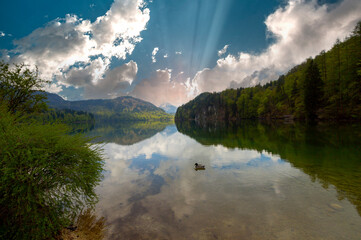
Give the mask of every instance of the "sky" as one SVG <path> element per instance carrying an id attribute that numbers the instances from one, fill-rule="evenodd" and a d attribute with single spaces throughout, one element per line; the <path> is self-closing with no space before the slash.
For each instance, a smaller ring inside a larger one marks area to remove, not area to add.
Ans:
<path id="1" fill-rule="evenodd" d="M 247 87 L 272 81 L 306 59 L 331 48 L 337 39 L 343 39 L 349 35 L 361 17 L 361 0 L 355 0 L 177 0 L 80 0 L 76 1 L 15 0 L 0 2 L 0 60 L 11 63 L 26 63 L 32 68 L 38 67 L 41 78 L 52 81 L 44 90 L 57 93 L 68 100 L 95 99 L 107 99 L 127 95 L 136 97 L 151 102 L 157 106 L 168 103 L 178 106 L 185 103 L 201 93 L 219 91 L 229 88 Z"/>

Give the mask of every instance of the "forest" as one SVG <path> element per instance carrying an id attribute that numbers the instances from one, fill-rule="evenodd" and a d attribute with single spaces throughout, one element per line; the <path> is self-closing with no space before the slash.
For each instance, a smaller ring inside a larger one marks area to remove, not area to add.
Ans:
<path id="1" fill-rule="evenodd" d="M 140 121 L 172 121 L 174 117 L 170 114 L 166 113 L 163 109 L 157 107 L 149 102 L 143 101 L 143 100 L 128 96 L 124 96 L 112 99 L 97 99 L 74 101 L 68 101 L 55 94 L 50 93 L 46 93 L 48 107 L 57 110 L 48 112 L 44 117 L 51 120 L 55 118 L 67 123 L 69 122 L 90 121 L 93 119 L 98 122 L 104 122 L 102 121 L 112 122 L 119 121 L 123 122 Z"/>
<path id="2" fill-rule="evenodd" d="M 33 119 L 34 118 L 45 123 L 54 122 L 58 122 L 70 124 L 83 123 L 94 123 L 95 119 L 94 114 L 82 111 L 77 111 L 69 109 L 51 109 L 51 108 L 44 111 L 39 114 L 33 116 Z"/>
<path id="3" fill-rule="evenodd" d="M 262 86 L 258 85 L 253 87 L 225 90 L 219 93 L 202 93 L 193 100 L 178 108 L 175 118 L 176 121 L 183 120 L 209 121 L 220 120 L 224 121 L 242 119 L 267 119 L 282 118 L 301 119 L 309 121 L 320 120 L 340 120 L 361 119 L 361 22 L 359 22 L 349 36 L 343 41 L 337 40 L 333 47 L 328 51 L 323 51 L 314 58 L 310 58 L 301 64 L 294 67 L 287 74 L 279 76 L 278 80 L 272 81 Z"/>

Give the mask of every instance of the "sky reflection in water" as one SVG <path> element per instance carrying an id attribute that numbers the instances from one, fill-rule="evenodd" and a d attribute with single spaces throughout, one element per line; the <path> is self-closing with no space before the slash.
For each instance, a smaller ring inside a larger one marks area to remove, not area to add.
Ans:
<path id="1" fill-rule="evenodd" d="M 361 239 L 361 220 L 354 206 L 346 199 L 338 200 L 335 187 L 323 188 L 318 181 L 312 182 L 310 177 L 298 169 L 292 167 L 290 163 L 281 159 L 278 155 L 253 150 L 229 149 L 221 145 L 204 146 L 193 139 L 178 132 L 175 126 L 169 126 L 164 130 L 147 139 L 129 146 L 124 146 L 108 142 L 104 147 L 107 158 L 105 178 L 97 190 L 100 199 L 97 209 L 99 215 L 106 217 L 109 227 L 109 239 L 278 239 Z M 194 171 L 194 162 L 203 163 L 206 167 L 206 171 Z"/>

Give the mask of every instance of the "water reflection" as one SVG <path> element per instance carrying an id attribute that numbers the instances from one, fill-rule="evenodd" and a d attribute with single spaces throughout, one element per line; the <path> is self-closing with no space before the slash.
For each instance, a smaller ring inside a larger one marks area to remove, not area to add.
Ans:
<path id="1" fill-rule="evenodd" d="M 356 207 L 361 216 L 361 149 L 359 148 L 361 137 L 361 127 L 359 124 L 351 126 L 349 125 L 340 126 L 332 125 L 309 126 L 301 123 L 293 124 L 286 124 L 274 122 L 268 123 L 263 123 L 255 121 L 245 121 L 241 123 L 225 125 L 221 126 L 210 123 L 203 125 L 198 125 L 193 122 L 184 122 L 177 125 L 179 131 L 195 139 L 204 145 L 220 144 L 230 148 L 255 149 L 259 151 L 266 151 L 279 155 L 295 167 L 300 169 L 311 177 L 312 181 L 319 180 L 326 189 L 329 184 L 336 186 L 340 199 L 347 197 Z"/>
<path id="2" fill-rule="evenodd" d="M 340 144 L 337 150 L 318 140 L 314 143 L 308 144 L 305 129 L 300 129 L 301 126 L 285 126 L 285 129 L 253 123 L 253 126 L 229 126 L 225 129 L 220 126 L 176 126 L 169 126 L 152 137 L 128 146 L 110 143 L 104 146 L 107 157 L 105 179 L 97 190 L 100 198 L 97 209 L 98 214 L 105 217 L 109 225 L 109 239 L 312 239 L 359 239 L 361 235 L 361 219 L 356 210 L 360 193 L 352 187 L 361 186 L 359 181 L 355 178 L 361 171 L 356 159 L 346 163 L 339 158 L 347 152 L 347 157 L 356 157 L 358 149 L 351 146 L 344 148 Z M 351 177 L 335 178 L 336 175 L 329 175 L 329 169 L 338 173 L 348 174 L 352 168 L 355 174 Z M 194 171 L 195 162 L 205 165 L 207 171 Z M 349 138 L 341 139 L 346 145 L 354 142 Z M 322 138 L 333 142 L 333 133 Z M 340 178 L 349 180 L 342 184 Z M 334 166 L 340 166 L 337 171 Z M 348 188 L 342 185 L 353 186 Z"/>
<path id="3" fill-rule="evenodd" d="M 100 142 L 111 142 L 116 143 L 122 145 L 130 145 L 136 143 L 153 136 L 157 133 L 164 130 L 169 123 L 165 122 L 145 122 L 141 121 L 137 122 L 111 122 L 96 122 L 90 131 L 87 132 L 87 136 L 91 137 L 95 137 L 95 141 Z"/>

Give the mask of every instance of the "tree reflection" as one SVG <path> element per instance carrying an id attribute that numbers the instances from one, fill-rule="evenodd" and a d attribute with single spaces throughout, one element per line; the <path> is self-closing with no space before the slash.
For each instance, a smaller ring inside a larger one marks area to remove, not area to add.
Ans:
<path id="1" fill-rule="evenodd" d="M 289 162 L 294 166 L 310 176 L 312 181 L 320 181 L 323 187 L 327 189 L 330 184 L 335 186 L 337 190 L 339 200 L 346 198 L 355 205 L 361 217 L 361 150 L 359 147 L 361 136 L 361 127 L 358 125 L 348 126 L 325 125 L 311 126 L 300 123 L 286 124 L 278 122 L 273 122 L 243 121 L 240 123 L 206 123 L 200 126 L 194 122 L 185 122 L 177 123 L 177 127 L 178 131 L 191 137 L 203 145 L 222 145 L 228 148 L 253 149 L 262 152 L 264 150 L 273 154 L 278 154 L 283 159 Z"/>

